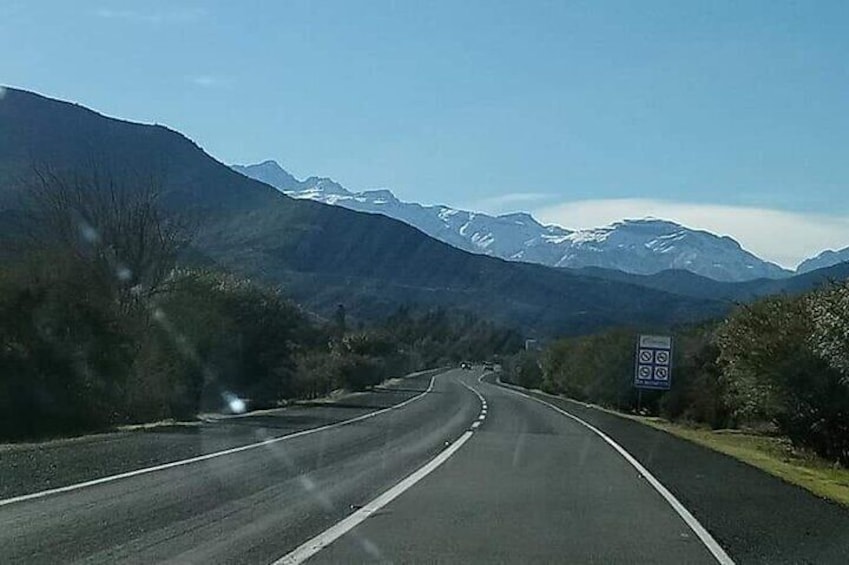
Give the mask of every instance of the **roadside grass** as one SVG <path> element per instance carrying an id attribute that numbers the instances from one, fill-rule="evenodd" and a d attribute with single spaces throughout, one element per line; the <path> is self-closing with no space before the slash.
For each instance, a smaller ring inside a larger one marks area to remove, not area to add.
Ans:
<path id="1" fill-rule="evenodd" d="M 672 422 L 663 418 L 636 415 L 547 393 L 539 390 L 532 391 L 543 395 L 562 399 L 638 422 L 732 457 L 806 490 L 817 496 L 849 507 L 849 470 L 808 450 L 797 448 L 787 438 L 753 431 L 732 429 L 714 430 L 703 425 Z"/>
<path id="2" fill-rule="evenodd" d="M 714 430 L 704 427 L 671 422 L 661 418 L 640 416 L 615 412 L 620 415 L 730 456 L 773 475 L 787 482 L 801 487 L 818 496 L 849 507 L 849 469 L 843 468 L 809 451 L 796 448 L 786 438 L 739 430 Z"/>
<path id="3" fill-rule="evenodd" d="M 707 427 L 690 424 L 677 423 L 661 418 L 636 415 L 574 400 L 563 396 L 553 395 L 540 390 L 533 390 L 542 395 L 565 400 L 635 421 L 732 457 L 806 490 L 817 496 L 849 507 L 849 470 L 818 456 L 810 451 L 797 448 L 786 438 L 743 430 L 713 430 Z"/>

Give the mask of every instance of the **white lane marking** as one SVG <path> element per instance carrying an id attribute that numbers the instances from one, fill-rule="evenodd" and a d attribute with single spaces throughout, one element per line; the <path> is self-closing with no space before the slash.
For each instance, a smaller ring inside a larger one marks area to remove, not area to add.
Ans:
<path id="1" fill-rule="evenodd" d="M 471 438 L 474 432 L 470 429 L 464 432 L 462 436 L 428 463 L 354 513 L 345 518 L 333 526 L 304 543 L 288 554 L 275 561 L 272 565 L 292 565 L 302 563 L 341 537 L 361 523 L 371 515 L 392 501 L 434 470 L 461 448 L 463 444 Z M 479 392 L 458 379 L 463 386 L 476 394 L 484 407 L 486 400 Z M 472 430 L 478 428 L 482 422 L 476 420 L 471 426 Z M 485 415 L 481 413 L 478 420 L 484 419 Z"/>
<path id="2" fill-rule="evenodd" d="M 472 437 L 473 432 L 467 430 L 462 436 L 425 465 L 357 511 L 322 533 L 309 540 L 288 554 L 276 561 L 272 565 L 293 565 L 302 563 L 341 537 L 424 478 L 452 456 L 457 451 Z"/>
<path id="3" fill-rule="evenodd" d="M 436 375 L 431 378 L 428 388 L 420 394 L 398 404 L 346 420 L 322 426 L 268 439 L 263 441 L 186 459 L 123 473 L 65 486 L 0 500 L 0 507 L 12 504 L 46 497 L 52 495 L 68 492 L 137 476 L 160 471 L 237 453 L 261 447 L 307 435 L 340 427 L 371 418 L 391 410 L 399 409 L 418 399 L 422 398 L 433 390 Z"/>
<path id="4" fill-rule="evenodd" d="M 478 416 L 478 420 L 471 424 L 471 429 L 476 429 L 480 427 L 482 422 L 486 416 L 486 401 L 482 394 L 475 389 L 465 383 L 466 382 L 461 381 L 460 382 L 463 386 L 474 393 L 478 398 L 481 403 L 482 408 Z"/>
<path id="5" fill-rule="evenodd" d="M 499 377 L 498 383 L 505 385 L 504 390 L 538 402 L 574 420 L 594 432 L 612 447 L 636 469 L 648 482 L 670 505 L 699 538 L 718 562 L 723 565 L 735 565 L 731 558 L 713 537 L 673 494 L 638 461 L 631 454 L 602 431 L 591 424 L 554 405 L 516 390 L 505 383 L 501 383 Z"/>

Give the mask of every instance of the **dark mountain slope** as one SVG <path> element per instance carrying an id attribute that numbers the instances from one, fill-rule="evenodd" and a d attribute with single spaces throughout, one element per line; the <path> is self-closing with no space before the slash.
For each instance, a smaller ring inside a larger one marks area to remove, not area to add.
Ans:
<path id="1" fill-rule="evenodd" d="M 21 200 L 13 193 L 35 164 L 57 170 L 118 172 L 122 175 L 148 175 L 162 182 L 163 201 L 172 209 L 193 218 L 199 230 L 194 244 L 199 252 L 236 271 L 284 284 L 295 300 L 325 313 L 342 301 L 353 316 L 365 319 L 388 313 L 401 304 L 442 305 L 474 310 L 486 317 L 519 326 L 530 334 L 577 333 L 612 324 L 664 325 L 721 313 L 724 306 L 715 302 L 674 295 L 628 283 L 581 276 L 568 271 L 474 255 L 450 247 L 397 220 L 307 201 L 295 201 L 263 183 L 246 178 L 213 159 L 187 138 L 162 126 L 137 124 L 108 118 L 82 107 L 9 88 L 0 102 L 0 206 L 8 215 Z"/>
<path id="2" fill-rule="evenodd" d="M 582 275 L 597 277 L 604 280 L 634 284 L 679 295 L 708 300 L 715 300 L 727 302 L 746 302 L 767 295 L 783 293 L 794 294 L 805 292 L 819 287 L 831 281 L 840 281 L 849 278 L 849 263 L 843 263 L 782 279 L 757 279 L 738 283 L 718 281 L 683 270 L 669 270 L 650 275 L 637 275 L 614 270 L 598 268 L 586 268 L 576 271 Z"/>

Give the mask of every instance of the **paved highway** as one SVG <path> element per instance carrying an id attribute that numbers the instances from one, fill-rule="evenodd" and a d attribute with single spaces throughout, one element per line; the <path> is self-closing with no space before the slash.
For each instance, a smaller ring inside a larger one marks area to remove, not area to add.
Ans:
<path id="1" fill-rule="evenodd" d="M 326 406 L 300 407 L 206 423 L 0 449 L 0 544 L 3 563 L 130 562 L 218 563 L 375 562 L 482 562 L 652 563 L 799 562 L 795 539 L 785 540 L 785 550 L 759 546 L 751 523 L 732 519 L 748 514 L 725 500 L 720 502 L 733 525 L 716 518 L 717 508 L 704 499 L 713 493 L 701 483 L 695 493 L 687 481 L 644 457 L 634 439 L 615 428 L 616 445 L 585 424 L 518 392 L 478 380 L 482 372 L 454 370 L 437 375 L 423 374 Z M 831 544 L 822 541 L 814 562 L 846 562 L 849 528 L 840 534 L 847 512 L 814 500 L 803 512 L 821 512 Z M 701 463 L 747 481 L 747 472 L 776 481 L 752 469 L 722 468 L 723 456 L 699 454 Z M 673 438 L 666 450 L 686 455 L 694 447 Z M 621 442 L 648 464 L 646 469 L 616 449 Z M 761 500 L 763 516 L 777 513 L 772 500 Z M 665 492 L 667 478 L 676 488 Z"/>
<path id="2" fill-rule="evenodd" d="M 319 553 L 309 562 L 326 563 L 374 561 L 408 562 L 505 563 L 548 562 L 581 563 L 717 563 L 716 559 L 663 497 L 622 456 L 591 430 L 543 405 L 498 387 L 478 383 L 474 375 L 466 374 L 461 380 L 483 391 L 487 404 L 487 416 L 471 441 L 430 476 Z"/>
<path id="3" fill-rule="evenodd" d="M 447 443 L 459 437 L 477 415 L 477 398 L 448 374 L 435 379 L 431 392 L 421 395 L 430 383 L 430 377 L 406 379 L 398 392 L 382 392 L 359 396 L 344 407 L 316 407 L 305 411 L 322 424 L 348 410 L 356 417 L 414 397 L 407 405 L 352 423 L 234 453 L 29 500 L 0 505 L 0 560 L 4 563 L 57 563 L 80 562 L 270 563 L 318 531 L 328 527 L 435 456 Z M 176 443 L 189 445 L 182 454 L 196 456 L 210 445 L 228 449 L 234 447 L 220 437 L 234 434 L 239 445 L 289 433 L 301 428 L 307 416 L 300 410 L 293 417 L 286 410 L 253 418 L 230 419 L 220 424 L 211 424 L 187 432 L 181 429 L 124 436 L 86 445 L 85 457 L 106 461 L 131 453 L 150 451 L 147 444 Z M 40 458 L 39 450 L 3 452 L 3 478 L 23 485 L 29 458 Z M 61 460 L 71 466 L 91 467 L 67 456 L 74 451 L 62 443 L 63 454 L 48 457 L 51 465 Z M 23 474 L 9 470 L 12 458 L 25 470 Z M 63 464 L 51 470 L 62 481 Z"/>

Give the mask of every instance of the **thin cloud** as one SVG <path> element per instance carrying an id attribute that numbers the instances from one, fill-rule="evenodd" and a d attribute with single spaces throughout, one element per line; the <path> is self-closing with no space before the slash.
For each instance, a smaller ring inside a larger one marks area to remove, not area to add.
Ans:
<path id="1" fill-rule="evenodd" d="M 801 261 L 826 249 L 839 249 L 849 246 L 849 217 L 790 212 L 766 208 L 687 203 L 649 199 L 609 199 L 566 202 L 537 209 L 533 212 L 541 221 L 575 229 L 596 227 L 627 218 L 657 217 L 674 221 L 695 229 L 703 229 L 714 233 L 733 237 L 746 249 L 765 259 L 788 268 L 795 268 Z"/>
<path id="2" fill-rule="evenodd" d="M 530 203 L 539 202 L 552 199 L 553 195 L 549 193 L 531 192 L 514 192 L 495 196 L 476 201 L 470 207 L 474 209 L 479 209 L 491 213 L 499 213 L 507 211 L 514 211 L 515 207 L 519 205 L 525 205 Z"/>
<path id="3" fill-rule="evenodd" d="M 206 16 L 207 10 L 200 8 L 193 8 L 177 9 L 157 11 L 145 11 L 121 9 L 100 8 L 94 11 L 95 16 L 105 19 L 129 21 L 155 25 L 175 23 L 188 23 L 196 21 Z"/>
<path id="4" fill-rule="evenodd" d="M 229 80 L 225 78 L 211 75 L 194 75 L 186 78 L 189 83 L 202 88 L 217 88 L 229 86 Z"/>

